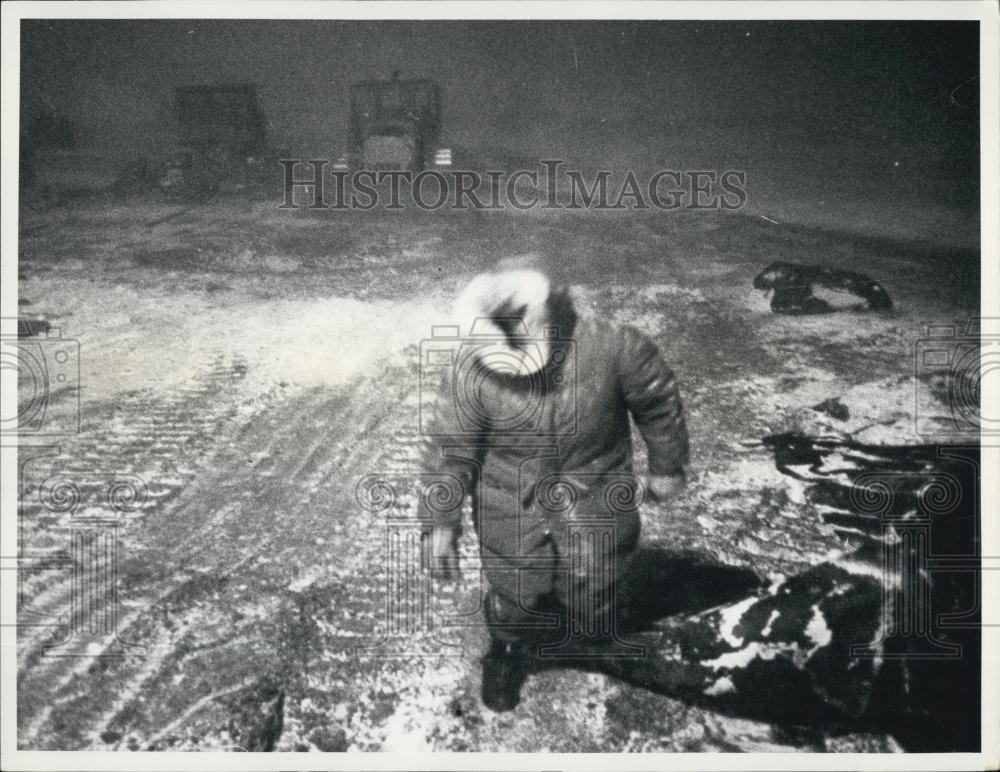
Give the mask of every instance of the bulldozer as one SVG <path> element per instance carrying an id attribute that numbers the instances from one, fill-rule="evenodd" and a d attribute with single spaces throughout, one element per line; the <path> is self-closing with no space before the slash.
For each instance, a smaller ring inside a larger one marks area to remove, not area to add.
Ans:
<path id="1" fill-rule="evenodd" d="M 418 171 L 434 167 L 447 167 L 451 165 L 451 149 L 439 147 L 441 132 L 441 90 L 437 84 L 427 79 L 401 80 L 397 71 L 387 80 L 372 80 L 356 83 L 351 87 L 347 153 L 338 159 L 336 169 L 349 169 Z"/>

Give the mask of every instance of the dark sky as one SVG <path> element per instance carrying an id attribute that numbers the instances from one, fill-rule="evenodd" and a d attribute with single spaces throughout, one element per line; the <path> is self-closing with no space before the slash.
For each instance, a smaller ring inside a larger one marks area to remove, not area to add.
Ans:
<path id="1" fill-rule="evenodd" d="M 976 157 L 978 79 L 953 94 L 952 90 L 978 73 L 978 34 L 976 22 L 376 22 L 286 21 L 135 21 L 24 21 L 22 32 L 22 96 L 26 105 L 41 104 L 78 122 L 85 145 L 142 153 L 169 139 L 170 98 L 177 85 L 231 81 L 255 81 L 276 142 L 293 151 L 336 155 L 344 143 L 346 92 L 351 82 L 401 71 L 404 77 L 432 77 L 442 85 L 445 97 L 445 137 L 454 146 L 508 150 L 531 157 L 557 154 L 596 163 L 628 157 L 677 154 L 738 160 L 785 145 L 817 148 L 891 145 L 933 149 L 945 165 Z"/>

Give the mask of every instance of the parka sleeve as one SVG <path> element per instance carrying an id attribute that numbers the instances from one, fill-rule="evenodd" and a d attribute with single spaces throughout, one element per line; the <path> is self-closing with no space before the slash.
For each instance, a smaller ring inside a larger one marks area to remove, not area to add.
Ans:
<path id="1" fill-rule="evenodd" d="M 674 374 L 663 358 L 655 344 L 640 332 L 630 327 L 625 327 L 623 344 L 619 359 L 619 369 L 624 399 L 647 446 L 650 475 L 678 474 L 688 462 L 689 452 L 688 436 L 678 383 Z"/>
<path id="2" fill-rule="evenodd" d="M 438 383 L 422 383 L 422 391 L 420 425 L 421 464 L 423 482 L 418 507 L 418 518 L 433 521 L 435 527 L 457 529 L 461 526 L 462 503 L 468 495 L 474 495 L 478 479 L 478 464 L 482 457 L 483 433 L 470 430 L 459 421 L 453 387 L 453 373 L 446 369 Z M 454 506 L 456 495 L 459 501 L 458 506 Z"/>

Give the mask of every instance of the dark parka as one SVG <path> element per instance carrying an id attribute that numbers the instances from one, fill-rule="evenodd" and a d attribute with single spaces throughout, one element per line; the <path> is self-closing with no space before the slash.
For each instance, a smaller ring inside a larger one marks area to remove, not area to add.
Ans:
<path id="1" fill-rule="evenodd" d="M 568 568 L 580 578 L 606 586 L 613 576 L 585 576 L 597 572 L 615 574 L 638 543 L 640 521 L 632 469 L 630 414 L 647 446 L 650 475 L 679 473 L 688 461 L 688 440 L 676 378 L 653 343 L 638 330 L 599 319 L 577 317 L 566 295 L 552 302 L 558 331 L 547 366 L 532 376 L 510 376 L 486 366 L 472 356 L 456 355 L 456 366 L 447 368 L 427 419 L 425 469 L 431 475 L 455 475 L 470 493 L 486 576 L 494 591 L 529 604 L 532 597 L 559 587 L 553 576 Z M 433 517 L 437 526 L 458 528 L 462 512 L 457 508 L 431 513 L 424 501 L 424 517 Z"/>

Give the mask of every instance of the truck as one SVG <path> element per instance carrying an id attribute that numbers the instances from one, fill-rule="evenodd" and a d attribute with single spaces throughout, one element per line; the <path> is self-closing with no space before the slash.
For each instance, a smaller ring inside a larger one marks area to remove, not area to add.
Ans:
<path id="1" fill-rule="evenodd" d="M 350 88 L 350 106 L 347 153 L 338 159 L 337 168 L 348 169 L 420 171 L 431 167 L 446 167 L 451 165 L 451 149 L 440 147 L 442 115 L 441 89 L 437 84 L 427 79 L 401 80 L 395 71 L 390 79 L 372 80 L 356 83 Z"/>
<path id="2" fill-rule="evenodd" d="M 265 117 L 259 108 L 255 85 L 246 83 L 183 86 L 175 90 L 175 106 L 178 129 L 178 144 L 169 155 L 160 185 L 168 199 L 200 199 L 224 189 L 235 191 L 258 191 L 263 183 L 264 157 L 267 152 L 267 135 Z"/>

